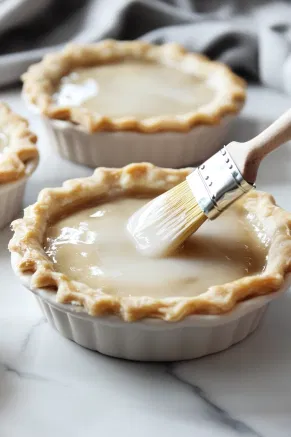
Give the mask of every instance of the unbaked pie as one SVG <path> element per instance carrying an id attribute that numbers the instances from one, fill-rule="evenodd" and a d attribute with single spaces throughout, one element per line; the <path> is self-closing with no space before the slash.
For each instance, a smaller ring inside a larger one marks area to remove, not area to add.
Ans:
<path id="1" fill-rule="evenodd" d="M 56 302 L 83 307 L 91 315 L 117 314 L 126 321 L 133 321 L 147 317 L 158 318 L 168 321 L 177 321 L 194 314 L 221 314 L 231 311 L 239 302 L 278 291 L 290 270 L 291 248 L 290 225 L 291 215 L 276 206 L 271 195 L 253 190 L 213 222 L 207 222 L 173 256 L 160 259 L 150 259 L 137 253 L 126 230 L 127 222 L 132 213 L 153 197 L 183 181 L 191 169 L 177 170 L 159 168 L 148 164 L 133 164 L 121 169 L 98 168 L 92 177 L 67 181 L 62 188 L 46 189 L 41 192 L 36 203 L 25 210 L 24 218 L 13 223 L 14 236 L 10 243 L 9 249 L 17 255 L 17 272 L 31 275 L 31 289 L 49 289 L 56 297 Z"/>
<path id="2" fill-rule="evenodd" d="M 4 103 L 0 103 L 0 185 L 3 184 L 21 179 L 26 175 L 28 163 L 38 159 L 38 151 L 36 147 L 37 136 L 29 130 L 28 123 L 25 119 L 11 111 L 9 107 Z"/>
<path id="3" fill-rule="evenodd" d="M 21 208 L 26 183 L 29 177 L 34 171 L 38 163 L 38 151 L 36 147 L 37 136 L 30 131 L 28 123 L 25 119 L 16 114 L 5 104 L 0 102 L 0 228 L 3 228 L 15 218 Z"/>
<path id="4" fill-rule="evenodd" d="M 47 55 L 41 62 L 30 67 L 27 73 L 23 74 L 23 93 L 25 98 L 34 109 L 42 114 L 62 154 L 68 158 L 91 166 L 104 165 L 115 165 L 144 160 L 166 165 L 166 159 L 176 167 L 207 159 L 220 145 L 229 120 L 240 111 L 245 99 L 245 83 L 226 66 L 209 60 L 201 55 L 189 53 L 176 44 L 168 44 L 157 46 L 140 41 L 125 42 L 111 41 L 104 41 L 99 43 L 88 45 L 70 45 L 61 52 Z"/>

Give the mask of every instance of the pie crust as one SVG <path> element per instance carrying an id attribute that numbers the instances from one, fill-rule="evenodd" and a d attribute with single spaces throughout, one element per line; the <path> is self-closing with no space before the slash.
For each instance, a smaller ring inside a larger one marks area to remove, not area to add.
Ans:
<path id="1" fill-rule="evenodd" d="M 237 76 L 225 65 L 211 61 L 199 54 L 188 53 L 180 46 L 174 43 L 157 46 L 141 41 L 121 42 L 110 40 L 101 42 L 89 45 L 69 45 L 61 52 L 46 55 L 40 63 L 31 66 L 22 77 L 24 85 L 23 90 L 25 99 L 44 115 L 52 119 L 69 121 L 84 128 L 86 132 L 109 131 L 133 131 L 146 133 L 172 131 L 177 132 L 186 132 L 198 125 L 217 125 L 224 116 L 238 113 L 246 97 L 245 88 L 245 82 Z M 59 107 L 54 103 L 53 95 L 61 79 L 76 68 L 92 66 L 126 60 L 126 59 L 151 61 L 195 75 L 202 79 L 207 79 L 215 90 L 215 96 L 211 102 L 202 106 L 197 110 L 180 115 L 157 116 L 145 118 L 140 120 L 134 117 L 108 117 L 81 107 L 65 106 Z"/>
<path id="2" fill-rule="evenodd" d="M 47 226 L 53 220 L 62 212 L 78 207 L 103 198 L 109 194 L 144 193 L 151 194 L 167 190 L 184 180 L 192 170 L 188 169 L 177 170 L 160 168 L 146 163 L 132 164 L 120 169 L 98 168 L 91 177 L 66 181 L 61 188 L 45 189 L 39 194 L 38 201 L 33 205 L 25 209 L 24 218 L 13 222 L 14 235 L 9 245 L 10 251 L 18 254 L 17 271 L 19 275 L 28 274 L 32 276 L 30 286 L 33 290 L 45 288 L 56 294 L 56 301 L 60 303 L 81 305 L 91 316 L 99 316 L 107 314 L 116 314 L 126 321 L 133 321 L 148 317 L 162 319 L 168 321 L 177 321 L 194 314 L 222 314 L 230 311 L 240 302 L 261 295 L 266 295 L 279 290 L 291 268 L 291 215 L 277 206 L 271 195 L 253 190 L 243 198 L 243 206 L 260 224 L 270 240 L 266 267 L 261 274 L 245 277 L 223 285 L 213 286 L 197 297 L 177 297 L 157 298 L 136 296 L 124 297 L 112 296 L 90 288 L 85 284 L 71 280 L 63 274 L 54 270 L 53 264 L 43 249 L 43 241 Z"/>
<path id="3" fill-rule="evenodd" d="M 27 163 L 38 158 L 38 151 L 35 144 L 36 144 L 37 139 L 36 135 L 29 130 L 28 122 L 25 119 L 11 111 L 11 110 L 5 103 L 0 103 L 0 135 L 4 136 L 4 146 L 2 151 L 0 151 L 0 184 L 16 181 L 26 175 Z"/>

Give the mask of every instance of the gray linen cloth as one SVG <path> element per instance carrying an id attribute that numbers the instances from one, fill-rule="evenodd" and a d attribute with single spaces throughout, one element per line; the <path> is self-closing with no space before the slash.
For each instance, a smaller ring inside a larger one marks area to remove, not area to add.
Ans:
<path id="1" fill-rule="evenodd" d="M 148 41 L 160 43 L 171 41 L 177 41 L 191 50 L 205 53 L 209 57 L 226 63 L 237 72 L 248 79 L 259 80 L 263 83 L 291 93 L 291 1 L 235 0 L 15 0 L 0 0 L 0 86 L 7 85 L 17 81 L 30 64 L 39 60 L 46 52 L 59 48 L 70 41 L 82 43 L 97 41 L 106 38 L 112 38 L 124 40 L 140 38 Z"/>

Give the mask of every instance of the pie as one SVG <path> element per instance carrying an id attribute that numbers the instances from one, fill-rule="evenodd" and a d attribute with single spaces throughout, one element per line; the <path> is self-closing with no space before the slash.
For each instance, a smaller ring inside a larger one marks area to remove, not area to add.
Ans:
<path id="1" fill-rule="evenodd" d="M 187 52 L 179 45 L 172 43 L 159 46 L 140 41 L 120 41 L 108 40 L 93 44 L 81 45 L 71 44 L 59 52 L 46 55 L 41 62 L 31 66 L 23 76 L 23 95 L 29 109 L 41 116 L 52 146 L 66 159 L 95 168 L 100 166 L 119 167 L 135 162 L 149 162 L 162 167 L 185 167 L 203 162 L 222 147 L 231 122 L 241 110 L 246 97 L 246 84 L 225 65 L 211 61 L 201 55 Z"/>
<path id="2" fill-rule="evenodd" d="M 38 151 L 36 147 L 37 136 L 29 130 L 28 122 L 25 119 L 11 111 L 11 109 L 4 103 L 0 103 L 0 185 L 10 182 L 13 182 L 22 178 L 28 173 L 28 163 L 38 160 Z"/>
<path id="3" fill-rule="evenodd" d="M 25 210 L 23 218 L 13 222 L 14 235 L 9 245 L 9 250 L 17 256 L 17 274 L 31 274 L 31 290 L 49 289 L 57 303 L 66 304 L 85 310 L 92 316 L 115 314 L 129 322 L 145 318 L 158 318 L 167 321 L 179 321 L 192 314 L 222 314 L 231 311 L 239 302 L 276 292 L 281 288 L 291 268 L 291 215 L 277 206 L 271 195 L 252 190 L 214 221 L 205 223 L 172 257 L 153 259 L 142 256 L 136 250 L 126 229 L 127 222 L 131 214 L 151 199 L 185 180 L 191 169 L 175 170 L 156 167 L 150 164 L 133 164 L 120 169 L 98 168 L 91 177 L 67 181 L 61 188 L 46 189 L 41 192 L 36 203 Z"/>
<path id="4" fill-rule="evenodd" d="M 210 61 L 202 55 L 188 53 L 177 44 L 166 44 L 158 47 L 142 41 L 122 42 L 108 40 L 90 45 L 69 45 L 63 51 L 45 56 L 43 61 L 30 67 L 23 77 L 24 86 L 23 90 L 25 98 L 43 114 L 51 119 L 66 120 L 83 127 L 87 132 L 106 131 L 133 131 L 146 133 L 155 132 L 185 132 L 198 125 L 217 125 L 225 115 L 237 114 L 245 99 L 245 83 L 225 65 Z"/>

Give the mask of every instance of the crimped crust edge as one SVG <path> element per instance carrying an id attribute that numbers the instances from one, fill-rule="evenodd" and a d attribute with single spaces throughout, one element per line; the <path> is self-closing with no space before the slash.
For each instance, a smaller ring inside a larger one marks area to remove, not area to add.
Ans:
<path id="1" fill-rule="evenodd" d="M 4 140 L 5 142 L 7 139 L 7 145 L 0 154 L 0 185 L 10 182 L 13 182 L 27 175 L 30 167 L 25 164 L 34 160 L 38 160 L 38 151 L 36 146 L 37 138 L 35 134 L 30 131 L 28 121 L 12 111 L 7 104 L 0 102 L 0 132 L 5 135 Z"/>
<path id="2" fill-rule="evenodd" d="M 186 132 L 198 125 L 211 125 L 218 124 L 224 116 L 238 113 L 243 105 L 246 97 L 246 83 L 231 71 L 226 65 L 217 62 L 211 61 L 203 55 L 186 52 L 183 47 L 175 43 L 166 44 L 159 46 L 150 44 L 143 41 L 124 41 L 106 40 L 98 43 L 85 45 L 70 44 L 63 51 L 46 55 L 40 63 L 32 65 L 22 77 L 23 83 L 23 94 L 26 100 L 40 111 L 45 116 L 52 119 L 64 120 L 80 126 L 87 132 L 108 131 L 134 131 L 147 133 L 171 131 L 178 132 Z M 79 107 L 59 107 L 53 103 L 53 96 L 56 86 L 64 75 L 68 74 L 73 68 L 84 67 L 129 58 L 150 60 L 162 63 L 171 67 L 179 68 L 186 72 L 196 73 L 203 77 L 210 77 L 217 90 L 216 96 L 211 103 L 184 115 L 152 117 L 139 120 L 134 117 L 111 118 Z"/>

